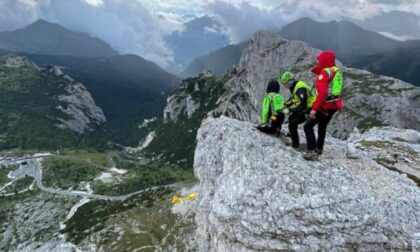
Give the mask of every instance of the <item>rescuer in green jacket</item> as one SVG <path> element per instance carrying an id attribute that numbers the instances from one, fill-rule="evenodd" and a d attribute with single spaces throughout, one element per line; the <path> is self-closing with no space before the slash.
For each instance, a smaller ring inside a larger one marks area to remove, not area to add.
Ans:
<path id="1" fill-rule="evenodd" d="M 303 123 L 307 121 L 307 116 L 314 102 L 315 98 L 312 94 L 310 86 L 301 80 L 296 80 L 293 73 L 287 71 L 282 74 L 279 79 L 282 84 L 291 91 L 291 95 L 290 99 L 286 101 L 285 106 L 287 108 L 282 111 L 286 114 L 289 114 L 289 133 L 292 140 L 292 148 L 298 148 L 300 144 L 298 130 L 298 125 Z"/>
<path id="2" fill-rule="evenodd" d="M 280 134 L 282 124 L 285 118 L 285 116 L 283 112 L 285 101 L 284 97 L 279 93 L 280 89 L 280 85 L 277 80 L 273 80 L 268 83 L 267 89 L 267 93 L 263 100 L 261 116 L 261 125 L 256 128 L 265 133 L 274 134 Z"/>

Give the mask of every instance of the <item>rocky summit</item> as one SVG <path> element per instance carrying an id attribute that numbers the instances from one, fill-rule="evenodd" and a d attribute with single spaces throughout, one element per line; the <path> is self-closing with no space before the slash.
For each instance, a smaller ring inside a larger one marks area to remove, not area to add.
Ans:
<path id="1" fill-rule="evenodd" d="M 324 155 L 317 162 L 308 162 L 303 159 L 301 153 L 287 146 L 278 138 L 266 135 L 257 131 L 252 123 L 222 117 L 217 119 L 209 118 L 204 121 L 198 133 L 194 164 L 194 171 L 199 181 L 200 197 L 196 212 L 197 228 L 195 238 L 199 251 L 412 251 L 420 248 L 420 190 L 413 179 L 404 174 L 389 170 L 384 157 L 393 156 L 392 149 L 400 149 L 400 157 L 394 157 L 394 167 L 419 170 L 420 132 L 390 128 L 374 128 L 365 134 L 355 133 L 346 141 L 328 137 Z"/>

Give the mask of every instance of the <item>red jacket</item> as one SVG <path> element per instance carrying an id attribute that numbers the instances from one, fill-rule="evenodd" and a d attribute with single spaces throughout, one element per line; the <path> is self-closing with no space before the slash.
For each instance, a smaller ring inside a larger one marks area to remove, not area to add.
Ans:
<path id="1" fill-rule="evenodd" d="M 318 62 L 317 66 L 312 69 L 312 72 L 316 74 L 317 78 L 315 82 L 315 87 L 317 90 L 317 94 L 316 99 L 313 105 L 312 109 L 317 111 L 321 110 L 339 110 L 343 108 L 343 103 L 341 98 L 336 99 L 335 101 L 327 102 L 326 99 L 328 95 L 328 88 L 330 83 L 334 77 L 334 73 L 329 77 L 328 73 L 323 69 L 335 66 L 335 59 L 336 57 L 334 51 L 323 51 L 317 58 Z"/>

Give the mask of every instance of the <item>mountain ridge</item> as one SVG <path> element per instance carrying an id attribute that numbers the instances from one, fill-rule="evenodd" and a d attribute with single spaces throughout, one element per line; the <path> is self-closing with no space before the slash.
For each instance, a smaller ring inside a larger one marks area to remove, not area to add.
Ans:
<path id="1" fill-rule="evenodd" d="M 248 42 L 242 42 L 242 43 L 231 45 L 226 46 L 203 56 L 194 59 L 179 75 L 183 77 L 192 77 L 196 76 L 205 71 L 210 71 L 215 74 L 219 76 L 225 73 L 235 65 L 239 62 L 240 57 Z"/>
<path id="2" fill-rule="evenodd" d="M 399 42 L 388 38 L 375 32 L 365 30 L 348 21 L 342 21 L 318 22 L 309 18 L 303 18 L 289 24 L 282 28 L 279 34 L 288 39 L 301 40 L 309 43 L 312 46 L 324 50 L 330 49 L 335 51 L 343 63 L 352 65 L 355 55 L 372 55 L 376 53 L 381 52 L 398 47 L 400 44 Z"/>
<path id="3" fill-rule="evenodd" d="M 411 83 L 420 87 L 420 80 L 416 72 L 420 70 L 420 65 L 416 63 L 416 59 L 420 54 L 420 41 L 416 40 L 408 41 L 399 41 L 391 39 L 372 31 L 365 30 L 348 21 L 317 22 L 309 18 L 305 18 L 292 23 L 282 29 L 279 33 L 286 38 L 305 41 L 314 47 L 324 50 L 334 50 L 341 61 L 349 66 L 368 70 L 375 73 L 394 77 Z"/>
<path id="4" fill-rule="evenodd" d="M 86 57 L 105 56 L 111 56 L 119 54 L 102 40 L 90 36 L 86 34 L 72 31 L 56 23 L 52 23 L 42 19 L 40 19 L 25 27 L 12 31 L 0 32 L 0 48 L 8 51 L 21 52 L 36 54 L 63 55 L 69 55 Z"/>

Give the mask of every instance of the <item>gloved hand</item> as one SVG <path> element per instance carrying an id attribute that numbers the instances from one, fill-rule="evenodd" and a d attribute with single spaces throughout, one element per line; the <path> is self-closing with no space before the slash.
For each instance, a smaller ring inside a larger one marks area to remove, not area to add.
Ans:
<path id="1" fill-rule="evenodd" d="M 314 119 L 316 119 L 316 110 L 311 110 L 309 116 L 309 118 Z"/>
<path id="2" fill-rule="evenodd" d="M 290 114 L 290 110 L 287 108 L 283 109 L 282 111 L 285 115 L 289 115 Z"/>
<path id="3" fill-rule="evenodd" d="M 277 121 L 277 116 L 273 115 L 269 118 L 273 121 Z"/>

